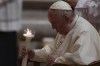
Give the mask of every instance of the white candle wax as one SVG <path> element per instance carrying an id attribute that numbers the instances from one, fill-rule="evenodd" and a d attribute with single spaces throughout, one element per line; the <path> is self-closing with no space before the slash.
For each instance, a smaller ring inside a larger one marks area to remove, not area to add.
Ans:
<path id="1" fill-rule="evenodd" d="M 26 37 L 26 42 L 25 40 L 26 45 L 26 49 L 30 48 L 29 47 L 30 42 L 31 40 L 34 36 L 31 31 L 32 30 L 27 29 L 25 34 L 22 35 L 25 37 Z M 28 53 L 22 60 L 22 65 L 20 66 L 27 66 L 27 65 Z"/>

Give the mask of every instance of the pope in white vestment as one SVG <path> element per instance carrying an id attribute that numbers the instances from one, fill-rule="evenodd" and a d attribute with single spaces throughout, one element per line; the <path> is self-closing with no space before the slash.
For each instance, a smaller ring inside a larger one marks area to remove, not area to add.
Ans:
<path id="1" fill-rule="evenodd" d="M 65 63 L 68 64 L 72 64 L 76 63 L 78 64 L 87 65 L 95 61 L 96 61 L 100 60 L 100 37 L 98 33 L 94 27 L 86 20 L 83 18 L 79 16 L 76 16 L 70 27 L 71 27 L 70 32 L 66 35 L 62 35 L 58 34 L 55 40 L 54 44 L 48 45 L 43 48 L 40 50 L 35 50 L 35 56 L 33 60 L 42 62 L 46 62 L 47 58 L 48 60 L 48 55 L 52 55 L 56 57 L 55 62 Z"/>
<path id="2" fill-rule="evenodd" d="M 69 30 L 68 34 L 64 35 L 62 35 L 58 33 L 57 35 L 54 43 L 46 46 L 44 48 L 40 49 L 32 50 L 36 53 L 35 54 L 34 58 L 30 59 L 34 61 L 45 62 L 47 61 L 49 57 L 52 57 L 56 60 L 53 62 L 61 63 L 70 64 L 74 64 L 87 65 L 93 62 L 100 60 L 100 37 L 98 33 L 94 27 L 85 19 L 77 15 L 76 15 L 74 19 L 70 25 L 70 27 L 69 25 L 70 31 Z M 58 10 L 60 8 L 64 10 L 63 8 L 59 6 L 60 7 L 57 7 L 54 5 L 51 7 L 55 9 L 55 6 Z"/>

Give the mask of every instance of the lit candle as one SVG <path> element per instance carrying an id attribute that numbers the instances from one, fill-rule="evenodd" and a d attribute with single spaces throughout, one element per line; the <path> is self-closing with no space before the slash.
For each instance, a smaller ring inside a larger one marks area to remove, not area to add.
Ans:
<path id="1" fill-rule="evenodd" d="M 33 38 L 35 36 L 33 35 L 31 30 L 27 29 L 25 34 L 22 35 L 25 36 L 27 38 L 28 37 L 29 38 Z"/>
<path id="2" fill-rule="evenodd" d="M 26 37 L 25 43 L 26 47 L 27 50 L 29 47 L 29 43 L 30 45 L 31 40 L 34 36 L 31 31 L 32 30 L 27 29 L 25 34 L 22 35 L 25 37 Z M 26 55 L 25 56 L 22 60 L 22 65 L 20 66 L 27 66 L 28 54 Z"/>

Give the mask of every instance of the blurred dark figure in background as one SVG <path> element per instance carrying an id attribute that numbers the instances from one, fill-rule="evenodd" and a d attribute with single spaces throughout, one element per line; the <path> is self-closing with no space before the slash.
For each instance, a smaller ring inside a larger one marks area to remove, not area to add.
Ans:
<path id="1" fill-rule="evenodd" d="M 18 47 L 17 46 L 17 32 L 21 27 L 21 11 L 22 7 L 21 9 L 22 4 L 22 0 L 0 0 L 0 66 L 17 66 L 17 53 L 18 55 L 17 51 Z"/>
<path id="2" fill-rule="evenodd" d="M 98 31 L 100 31 L 100 17 L 99 19 L 100 15 L 100 0 L 62 0 L 67 2 L 75 9 L 75 13 L 83 17 L 93 24 L 94 26 L 97 30 Z M 73 5 L 74 3 L 74 7 Z"/>

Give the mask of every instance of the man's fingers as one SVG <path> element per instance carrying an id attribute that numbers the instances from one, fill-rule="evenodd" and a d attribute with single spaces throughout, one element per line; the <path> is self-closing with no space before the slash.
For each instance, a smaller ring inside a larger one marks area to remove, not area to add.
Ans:
<path id="1" fill-rule="evenodd" d="M 20 50 L 19 51 L 19 58 L 23 59 L 21 58 L 25 57 L 26 54 L 28 54 L 28 52 L 25 46 L 21 46 Z"/>
<path id="2" fill-rule="evenodd" d="M 32 57 L 33 59 L 35 54 L 34 51 L 32 49 L 28 49 L 28 56 L 31 61 Z"/>

